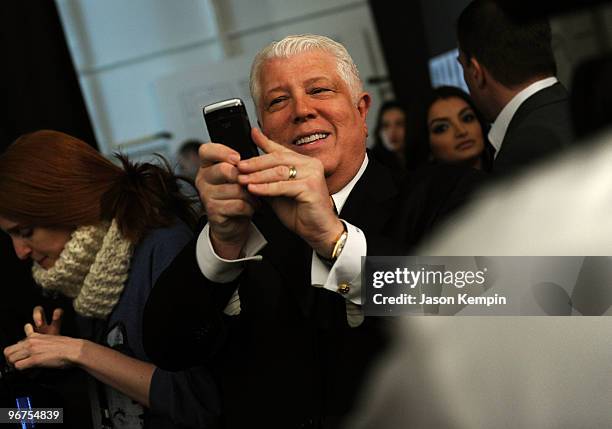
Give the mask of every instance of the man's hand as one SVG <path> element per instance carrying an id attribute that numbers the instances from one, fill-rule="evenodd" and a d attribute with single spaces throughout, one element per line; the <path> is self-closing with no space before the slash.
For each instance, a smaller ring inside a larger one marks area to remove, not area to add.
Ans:
<path id="1" fill-rule="evenodd" d="M 232 149 L 224 145 L 212 143 L 206 143 L 201 146 L 199 152 L 201 163 L 195 182 L 210 226 L 210 237 L 215 252 L 224 259 L 237 259 L 248 237 L 250 220 L 254 211 L 255 200 L 237 180 L 239 172 L 236 165 L 240 162 L 240 155 Z"/>
<path id="2" fill-rule="evenodd" d="M 257 129 L 252 130 L 253 141 L 267 154 L 241 161 L 237 164 L 240 174 L 237 178 L 240 185 L 246 185 L 249 192 L 254 195 L 268 198 L 272 208 L 285 226 L 300 236 L 321 256 L 330 257 L 336 240 L 344 228 L 334 211 L 324 175 L 323 165 L 318 159 L 297 153 L 269 139 Z M 296 168 L 297 174 L 294 178 L 290 178 L 291 167 Z"/>

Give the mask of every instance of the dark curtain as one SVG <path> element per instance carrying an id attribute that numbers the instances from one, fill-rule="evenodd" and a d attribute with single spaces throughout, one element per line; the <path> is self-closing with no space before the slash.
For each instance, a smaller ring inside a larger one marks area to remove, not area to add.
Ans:
<path id="1" fill-rule="evenodd" d="M 45 128 L 58 130 L 78 137 L 97 148 L 92 128 L 66 42 L 55 3 L 51 0 L 6 0 L 0 2 L 0 43 L 2 59 L 0 70 L 0 91 L 3 108 L 0 117 L 0 153 L 21 134 Z M 50 314 L 54 306 L 61 305 L 68 311 L 64 333 L 71 333 L 70 308 L 64 301 L 60 302 L 43 297 L 39 288 L 35 286 L 31 278 L 29 262 L 19 260 L 14 253 L 10 237 L 0 232 L 0 268 L 2 275 L 0 282 L 0 350 L 24 337 L 23 325 L 31 320 L 32 308 L 42 303 Z M 91 427 L 88 411 L 87 395 L 83 395 L 82 385 L 74 382 L 72 372 L 64 372 L 55 376 L 52 371 L 35 371 L 14 376 L 0 375 L 0 406 L 14 406 L 14 396 L 33 395 L 39 405 L 58 403 L 70 410 L 68 421 L 63 427 Z M 0 352 L 0 370 L 4 369 L 4 356 Z M 62 393 L 75 390 L 76 394 L 66 395 Z M 84 402 L 74 400 L 84 397 Z M 75 416 L 81 421 L 76 425 Z"/>
<path id="2" fill-rule="evenodd" d="M 65 39 L 55 2 L 50 0 L 7 0 L 0 2 L 0 43 L 2 55 L 2 67 L 0 67 L 0 80 L 2 99 L 4 107 L 0 125 L 0 151 L 21 134 L 43 128 L 53 129 L 73 135 L 97 147 L 91 125 Z"/>
<path id="3" fill-rule="evenodd" d="M 397 3 L 369 0 L 369 4 L 379 37 L 389 76 L 396 98 L 409 106 L 423 100 L 430 87 L 430 82 L 428 65 L 429 55 L 428 43 L 424 26 L 420 1 L 412 1 L 407 3 L 409 10 L 405 13 L 398 13 Z"/>

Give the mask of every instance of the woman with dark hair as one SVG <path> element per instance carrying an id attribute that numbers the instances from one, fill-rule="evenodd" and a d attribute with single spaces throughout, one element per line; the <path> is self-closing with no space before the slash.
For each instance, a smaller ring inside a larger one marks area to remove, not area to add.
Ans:
<path id="1" fill-rule="evenodd" d="M 19 259 L 33 259 L 33 279 L 45 290 L 72 298 L 80 339 L 60 335 L 61 311 L 55 311 L 49 324 L 41 307 L 34 308 L 33 323 L 25 326 L 26 338 L 4 350 L 7 362 L 19 370 L 37 367 L 58 368 L 73 366 L 81 367 L 101 383 L 98 394 L 102 397 L 114 427 L 172 427 L 184 425 L 206 427 L 214 421 L 217 408 L 215 390 L 208 372 L 201 368 L 176 373 L 166 372 L 149 363 L 142 344 L 142 316 L 147 298 L 158 276 L 192 237 L 196 219 L 189 200 L 180 193 L 176 178 L 167 164 L 163 167 L 148 163 L 134 164 L 118 154 L 121 167 L 114 164 L 84 142 L 60 132 L 44 130 L 21 136 L 0 157 L 0 228 L 9 235 Z"/>
<path id="2" fill-rule="evenodd" d="M 415 140 L 416 147 L 409 149 L 420 155 L 420 163 L 430 162 L 446 164 L 459 164 L 482 170 L 489 171 L 492 163 L 492 157 L 488 151 L 486 143 L 486 131 L 488 127 L 486 122 L 467 93 L 457 87 L 443 86 L 432 90 L 426 100 L 415 128 L 417 136 Z"/>
<path id="3" fill-rule="evenodd" d="M 406 168 L 406 142 L 407 132 L 406 128 L 407 118 L 407 111 L 403 105 L 397 101 L 386 101 L 381 107 L 378 114 L 375 131 L 375 142 L 371 152 L 374 158 L 378 161 L 392 169 L 399 169 Z"/>

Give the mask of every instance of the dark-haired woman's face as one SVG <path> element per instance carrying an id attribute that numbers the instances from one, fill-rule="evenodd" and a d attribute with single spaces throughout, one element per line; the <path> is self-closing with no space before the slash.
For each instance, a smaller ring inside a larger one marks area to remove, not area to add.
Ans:
<path id="1" fill-rule="evenodd" d="M 405 144 L 406 126 L 406 119 L 405 114 L 400 108 L 392 108 L 387 110 L 382 114 L 381 121 L 381 139 L 387 149 L 393 152 L 399 151 L 403 149 Z"/>
<path id="2" fill-rule="evenodd" d="M 429 109 L 428 116 L 429 141 L 433 158 L 441 163 L 464 163 L 473 160 L 476 167 L 484 148 L 484 138 L 482 129 L 474 111 L 467 102 L 457 96 L 445 99 L 440 99 L 434 102 Z"/>
<path id="3" fill-rule="evenodd" d="M 7 233 L 11 237 L 16 254 L 20 260 L 30 258 L 39 264 L 42 268 L 47 269 L 51 268 L 59 258 L 60 255 L 71 236 L 72 230 L 28 226 L 0 217 L 0 228 Z"/>

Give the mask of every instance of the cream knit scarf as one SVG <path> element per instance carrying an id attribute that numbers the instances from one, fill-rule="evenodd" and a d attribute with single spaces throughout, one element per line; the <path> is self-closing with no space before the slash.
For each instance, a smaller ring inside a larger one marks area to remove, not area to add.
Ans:
<path id="1" fill-rule="evenodd" d="M 134 246 L 120 234 L 115 219 L 110 225 L 106 222 L 93 226 L 83 226 L 76 229 L 62 251 L 59 258 L 51 268 L 46 270 L 35 262 L 32 269 L 34 279 L 42 288 L 58 291 L 73 299 L 73 305 L 77 313 L 86 317 L 105 318 L 109 315 L 119 300 L 128 276 L 130 262 Z"/>

